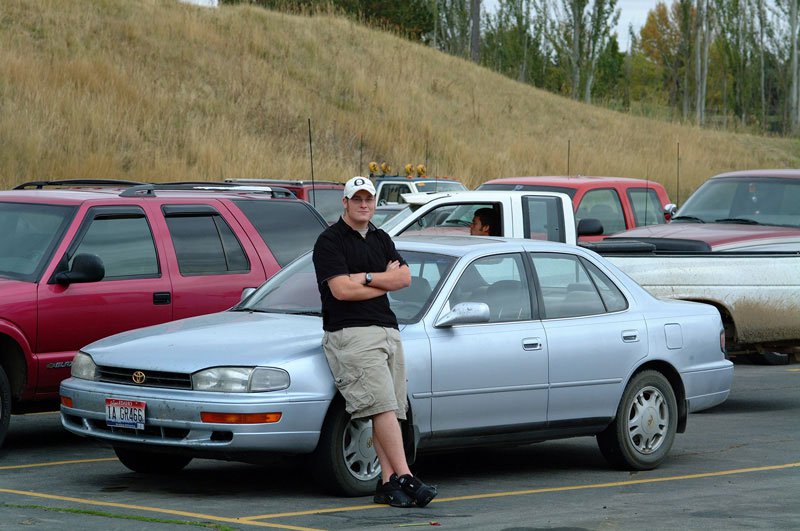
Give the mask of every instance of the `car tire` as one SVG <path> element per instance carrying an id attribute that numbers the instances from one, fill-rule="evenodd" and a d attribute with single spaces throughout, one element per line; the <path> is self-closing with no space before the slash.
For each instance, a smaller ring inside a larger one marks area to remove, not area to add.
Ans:
<path id="1" fill-rule="evenodd" d="M 169 454 L 137 450 L 114 446 L 114 450 L 118 458 L 123 465 L 135 472 L 151 474 L 169 473 L 178 472 L 187 466 L 193 458 L 175 454 Z"/>
<path id="2" fill-rule="evenodd" d="M 0 447 L 1 447 L 8 432 L 11 414 L 11 390 L 8 378 L 3 367 L 0 365 Z"/>
<path id="3" fill-rule="evenodd" d="M 678 411 L 674 392 L 669 382 L 660 372 L 647 370 L 635 375 L 627 385 L 620 402 L 615 419 L 605 430 L 597 435 L 597 442 L 603 456 L 613 465 L 623 468 L 637 470 L 649 470 L 657 467 L 663 462 L 672 446 L 677 429 Z"/>
<path id="4" fill-rule="evenodd" d="M 374 447 L 372 436 L 372 424 L 370 418 L 352 420 L 341 401 L 335 401 L 324 422 L 317 447 L 311 458 L 312 474 L 318 483 L 326 490 L 334 494 L 344 496 L 364 496 L 374 493 L 377 479 L 381 470 Z"/>

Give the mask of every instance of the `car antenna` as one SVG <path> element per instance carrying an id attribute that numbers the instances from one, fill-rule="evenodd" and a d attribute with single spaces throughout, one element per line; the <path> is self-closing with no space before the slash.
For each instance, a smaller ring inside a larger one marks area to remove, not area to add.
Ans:
<path id="1" fill-rule="evenodd" d="M 644 216 L 643 225 L 647 225 L 648 216 L 649 194 L 650 187 L 649 186 L 649 163 L 648 163 L 645 176 L 646 185 L 645 204 Z"/>
<path id="2" fill-rule="evenodd" d="M 312 136 L 311 129 L 311 120 L 309 116 L 308 121 L 308 136 L 309 140 L 310 162 L 311 173 L 312 195 L 312 206 L 316 207 L 315 203 L 316 199 L 316 193 L 314 179 L 313 154 Z"/>

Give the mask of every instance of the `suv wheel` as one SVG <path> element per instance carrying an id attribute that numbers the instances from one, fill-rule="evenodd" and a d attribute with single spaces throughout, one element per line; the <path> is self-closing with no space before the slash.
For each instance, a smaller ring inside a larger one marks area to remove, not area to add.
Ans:
<path id="1" fill-rule="evenodd" d="M 9 381 L 5 372 L 4 368 L 0 365 L 0 445 L 1 447 L 8 431 L 11 413 L 11 391 Z"/>

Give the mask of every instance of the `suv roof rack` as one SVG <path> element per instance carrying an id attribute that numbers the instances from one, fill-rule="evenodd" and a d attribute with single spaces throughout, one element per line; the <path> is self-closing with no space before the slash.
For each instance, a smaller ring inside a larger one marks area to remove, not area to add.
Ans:
<path id="1" fill-rule="evenodd" d="M 47 186 L 93 186 L 97 187 L 104 186 L 113 187 L 142 185 L 142 182 L 134 181 L 99 179 L 65 179 L 67 180 L 32 181 L 20 184 L 14 187 L 13 190 L 34 189 L 42 189 Z"/>
<path id="2" fill-rule="evenodd" d="M 261 179 L 225 179 L 225 183 L 236 183 L 249 184 L 268 183 L 283 184 L 299 186 L 307 184 L 315 185 L 318 184 L 334 184 L 344 186 L 344 183 L 338 181 L 326 180 L 314 180 L 314 181 L 298 179 L 276 179 L 265 178 Z"/>
<path id="3" fill-rule="evenodd" d="M 256 186 L 251 184 L 224 182 L 198 181 L 186 181 L 184 182 L 152 183 L 137 183 L 119 194 L 122 197 L 147 196 L 155 196 L 156 191 L 179 190 L 220 191 L 232 191 L 269 194 L 274 198 L 296 198 L 295 194 L 286 188 L 262 186 Z"/>

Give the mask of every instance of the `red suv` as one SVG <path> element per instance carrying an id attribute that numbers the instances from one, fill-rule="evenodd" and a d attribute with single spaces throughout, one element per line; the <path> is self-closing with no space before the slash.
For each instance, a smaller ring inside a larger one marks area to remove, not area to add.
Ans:
<path id="1" fill-rule="evenodd" d="M 511 190 L 564 192 L 572 198 L 577 223 L 584 218 L 598 219 L 603 226 L 602 236 L 580 236 L 579 241 L 600 240 L 609 235 L 639 226 L 667 223 L 668 217 L 665 213 L 665 207 L 670 204 L 667 192 L 663 185 L 649 180 L 615 177 L 575 176 L 531 176 L 501 178 L 488 181 L 479 186 L 477 190 Z"/>
<path id="2" fill-rule="evenodd" d="M 336 181 L 312 181 L 268 179 L 227 179 L 226 182 L 240 183 L 259 184 L 284 188 L 292 192 L 296 197 L 309 203 L 316 208 L 326 221 L 330 224 L 337 222 L 343 211 L 342 203 L 344 184 Z"/>
<path id="3" fill-rule="evenodd" d="M 156 185 L 105 181 L 57 181 L 28 183 L 9 191 L 0 191 L 0 445 L 8 429 L 10 413 L 57 407 L 59 381 L 69 376 L 72 357 L 79 348 L 102 337 L 140 327 L 226 309 L 240 300 L 244 288 L 255 287 L 314 244 L 316 237 L 328 224 L 311 206 L 282 189 L 209 183 Z"/>

